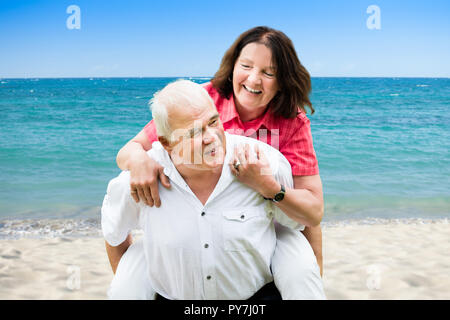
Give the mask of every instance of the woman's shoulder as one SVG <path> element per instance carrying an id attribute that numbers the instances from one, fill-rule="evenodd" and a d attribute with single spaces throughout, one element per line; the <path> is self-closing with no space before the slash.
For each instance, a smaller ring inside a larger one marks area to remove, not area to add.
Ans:
<path id="1" fill-rule="evenodd" d="M 219 113 L 221 113 L 224 108 L 228 108 L 231 107 L 232 102 L 228 99 L 227 99 L 220 95 L 219 91 L 215 88 L 211 82 L 207 82 L 207 83 L 202 84 L 203 87 L 208 93 L 212 99 Z"/>
<path id="2" fill-rule="evenodd" d="M 298 109 L 296 119 L 298 119 L 298 121 L 305 122 L 309 122 L 309 118 L 308 118 L 306 113 L 304 112 L 306 111 L 304 111 L 299 108 Z"/>
<path id="3" fill-rule="evenodd" d="M 219 94 L 216 88 L 213 86 L 211 81 L 201 84 L 201 86 L 207 91 L 210 96 L 214 99 L 214 97 L 219 95 Z"/>
<path id="4" fill-rule="evenodd" d="M 277 122 L 279 125 L 280 129 L 285 128 L 283 129 L 292 130 L 296 130 L 302 127 L 306 124 L 309 125 L 310 121 L 307 115 L 304 111 L 299 108 L 298 109 L 296 117 L 291 118 L 275 117 L 274 116 L 273 121 Z"/>
<path id="5" fill-rule="evenodd" d="M 199 84 L 206 90 L 209 91 L 209 90 L 212 86 L 212 85 L 211 81 L 209 81 L 207 82 Z"/>

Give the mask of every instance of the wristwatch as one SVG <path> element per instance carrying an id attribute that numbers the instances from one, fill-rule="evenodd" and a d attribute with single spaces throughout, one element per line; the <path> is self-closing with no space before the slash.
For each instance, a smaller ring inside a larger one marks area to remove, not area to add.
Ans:
<path id="1" fill-rule="evenodd" d="M 266 200 L 270 200 L 274 202 L 279 202 L 283 200 L 285 195 L 285 188 L 281 183 L 281 190 L 273 197 L 275 198 L 270 198 L 262 197 Z"/>

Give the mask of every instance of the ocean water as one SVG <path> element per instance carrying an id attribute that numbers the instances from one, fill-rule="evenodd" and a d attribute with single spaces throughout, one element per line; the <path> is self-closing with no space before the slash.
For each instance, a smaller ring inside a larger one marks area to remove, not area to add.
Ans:
<path id="1" fill-rule="evenodd" d="M 176 78 L 108 78 L 66 79 L 0 79 L 0 236 L 45 230 L 63 234 L 76 230 L 98 229 L 101 205 L 108 181 L 120 172 L 115 163 L 116 152 L 152 118 L 147 104 L 153 94 Z M 312 102 L 316 110 L 315 114 L 309 116 L 324 189 L 325 205 L 324 222 L 377 218 L 389 219 L 410 218 L 438 219 L 450 217 L 450 79 L 414 78 L 313 78 Z M 187 78 L 199 83 L 206 82 L 209 78 Z M 61 221 L 57 225 L 47 221 Z"/>

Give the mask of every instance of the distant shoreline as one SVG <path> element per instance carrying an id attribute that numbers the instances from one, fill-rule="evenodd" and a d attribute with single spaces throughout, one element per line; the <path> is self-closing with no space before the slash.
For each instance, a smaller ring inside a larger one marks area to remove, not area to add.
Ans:
<path id="1" fill-rule="evenodd" d="M 108 77 L 102 76 L 84 76 L 82 77 L 0 77 L 0 80 L 12 80 L 53 79 L 118 79 L 160 79 L 183 78 L 189 78 L 194 79 L 205 78 L 212 79 L 212 76 L 147 76 L 112 76 Z M 335 79 L 450 79 L 450 77 L 441 77 L 419 76 L 359 76 L 311 76 L 312 79 L 322 79 L 326 78 Z"/>
<path id="2" fill-rule="evenodd" d="M 0 240 L 39 239 L 68 238 L 78 239 L 79 238 L 93 238 L 102 237 L 100 216 L 97 218 L 54 218 L 36 219 L 32 218 L 20 219 L 15 219 L 11 218 L 5 219 L 0 219 Z M 327 221 L 322 221 L 321 225 L 323 229 L 330 229 L 350 227 L 360 227 L 381 226 L 392 227 L 400 225 L 419 225 L 450 224 L 450 218 L 395 218 L 389 219 L 368 217 L 359 219 L 343 219 Z M 132 231 L 138 234 L 143 232 L 139 230 Z"/>

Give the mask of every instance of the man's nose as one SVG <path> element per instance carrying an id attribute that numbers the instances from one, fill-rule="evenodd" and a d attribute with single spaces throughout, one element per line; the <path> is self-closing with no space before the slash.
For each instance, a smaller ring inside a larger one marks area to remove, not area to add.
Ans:
<path id="1" fill-rule="evenodd" d="M 204 131 L 203 136 L 203 143 L 205 144 L 209 144 L 215 141 L 215 136 L 212 131 L 212 129 L 208 128 Z"/>

